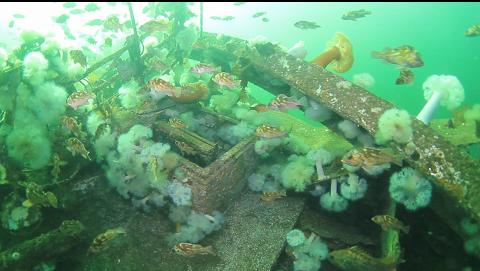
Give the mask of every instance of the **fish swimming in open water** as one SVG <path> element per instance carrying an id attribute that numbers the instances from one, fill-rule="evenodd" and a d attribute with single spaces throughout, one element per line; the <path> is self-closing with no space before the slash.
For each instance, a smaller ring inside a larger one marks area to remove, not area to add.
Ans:
<path id="1" fill-rule="evenodd" d="M 404 68 L 411 68 L 420 67 L 424 65 L 423 61 L 421 56 L 415 48 L 409 45 L 405 45 L 395 48 L 386 48 L 382 51 L 377 52 L 377 51 L 372 52 L 372 57 L 375 58 L 382 59 L 389 63 L 398 65 Z"/>

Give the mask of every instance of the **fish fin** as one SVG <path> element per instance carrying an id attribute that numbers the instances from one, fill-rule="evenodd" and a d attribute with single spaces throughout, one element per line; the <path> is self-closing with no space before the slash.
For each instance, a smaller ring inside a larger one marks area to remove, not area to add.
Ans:
<path id="1" fill-rule="evenodd" d="M 303 107 L 307 107 L 309 106 L 308 99 L 306 96 L 302 96 L 301 98 L 297 100 L 299 104 Z"/>
<path id="2" fill-rule="evenodd" d="M 406 234 L 408 234 L 410 230 L 410 226 L 404 226 L 402 229 L 402 231 Z"/>
<path id="3" fill-rule="evenodd" d="M 395 155 L 393 160 L 392 163 L 401 167 L 403 166 L 403 157 L 400 155 Z"/>

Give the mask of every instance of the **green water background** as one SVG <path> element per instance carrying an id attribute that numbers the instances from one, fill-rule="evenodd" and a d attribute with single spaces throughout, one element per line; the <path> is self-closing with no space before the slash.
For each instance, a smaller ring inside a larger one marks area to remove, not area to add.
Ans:
<path id="1" fill-rule="evenodd" d="M 300 40 L 304 41 L 308 54 L 305 60 L 311 60 L 323 51 L 328 40 L 337 32 L 342 32 L 350 38 L 354 48 L 355 62 L 351 70 L 341 75 L 350 80 L 354 74 L 368 72 L 375 78 L 376 84 L 368 90 L 408 111 L 415 116 L 425 103 L 423 96 L 422 84 L 431 74 L 447 74 L 457 76 L 465 88 L 465 104 L 480 103 L 480 37 L 465 37 L 464 33 L 467 28 L 480 22 L 480 3 L 370 3 L 366 2 L 338 3 L 247 3 L 236 7 L 233 2 L 213 3 L 204 3 L 204 31 L 226 34 L 246 39 L 251 39 L 260 35 L 289 48 Z M 53 22 L 52 17 L 67 13 L 68 9 L 63 8 L 63 2 L 21 4 L 17 3 L 4 3 L 0 4 L 4 16 L 0 16 L 0 45 L 12 49 L 19 43 L 18 34 L 24 29 L 33 29 L 42 33 L 50 31 L 62 38 L 63 32 L 59 26 Z M 394 85 L 399 72 L 394 65 L 385 63 L 381 60 L 371 58 L 371 52 L 381 50 L 387 47 L 397 47 L 403 45 L 412 45 L 420 52 L 425 64 L 423 67 L 412 69 L 417 78 L 412 85 Z M 98 12 L 70 16 L 69 25 L 75 35 L 81 32 L 94 33 L 99 28 L 84 26 L 86 21 L 98 18 L 106 18 L 112 14 L 118 14 L 124 19 L 128 19 L 128 10 L 126 5 L 118 3 L 114 8 L 104 3 L 98 3 L 101 8 Z M 354 21 L 341 20 L 341 16 L 346 12 L 362 8 L 370 10 L 372 14 Z M 137 23 L 140 25 L 150 20 L 141 12 L 147 3 L 133 3 Z M 302 30 L 294 27 L 294 23 L 300 20 L 314 21 L 322 28 L 311 30 Z M 26 15 L 26 19 L 17 19 L 14 28 L 6 27 L 16 12 Z M 435 114 L 434 118 L 445 118 L 451 115 L 446 109 L 441 108 Z M 79 39 L 74 41 L 65 39 L 66 45 L 77 47 L 87 43 Z M 264 11 L 270 22 L 262 22 L 262 18 L 252 18 L 253 13 Z M 234 20 L 228 21 L 212 20 L 210 16 L 235 16 Z M 199 1 L 191 6 L 192 11 L 199 15 Z M 272 96 L 260 94 L 260 98 L 268 101 Z M 199 25 L 199 16 L 188 22 Z M 87 3 L 76 2 L 78 8 L 83 8 Z"/>
<path id="2" fill-rule="evenodd" d="M 480 103 L 480 37 L 467 37 L 463 35 L 467 28 L 480 22 L 480 3 L 354 3 L 247 3 L 238 7 L 230 3 L 205 3 L 205 31 L 222 33 L 248 39 L 261 35 L 272 41 L 276 41 L 289 48 L 299 40 L 303 40 L 308 53 L 306 60 L 311 60 L 323 51 L 328 40 L 337 32 L 342 32 L 349 37 L 354 47 L 355 62 L 351 70 L 341 75 L 350 80 L 354 74 L 368 72 L 375 78 L 376 84 L 368 90 L 416 116 L 425 103 L 423 95 L 422 84 L 431 74 L 445 74 L 457 76 L 465 90 L 465 104 Z M 371 52 L 381 50 L 387 47 L 397 47 L 402 45 L 411 45 L 419 51 L 425 64 L 423 67 L 411 69 L 417 78 L 412 85 L 396 85 L 395 81 L 399 73 L 398 69 L 393 65 L 371 57 Z M 362 8 L 369 10 L 373 13 L 356 21 L 341 20 L 342 13 Z M 292 25 L 299 20 L 314 21 L 322 27 L 314 30 L 301 30 Z M 253 13 L 260 11 L 268 12 L 265 16 L 271 21 L 265 23 L 259 18 L 252 18 Z M 235 16 L 234 20 L 225 22 L 212 20 L 208 17 L 215 16 Z M 442 108 L 436 112 L 434 118 L 444 118 L 452 116 L 446 109 Z"/>

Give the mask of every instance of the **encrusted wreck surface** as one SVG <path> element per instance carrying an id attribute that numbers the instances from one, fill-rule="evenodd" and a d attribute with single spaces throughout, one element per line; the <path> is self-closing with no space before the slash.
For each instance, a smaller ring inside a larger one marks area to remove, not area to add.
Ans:
<path id="1" fill-rule="evenodd" d="M 270 43 L 252 44 L 247 41 L 222 35 L 204 33 L 203 39 L 197 42 L 196 47 L 192 53 L 192 58 L 216 64 L 245 80 L 253 82 L 274 93 L 285 93 L 292 87 L 332 110 L 342 117 L 347 118 L 367 130 L 373 136 L 377 129 L 377 121 L 384 111 L 396 107 L 358 86 L 322 68 L 291 56 L 284 52 L 277 46 Z M 413 119 L 413 141 L 420 158 L 415 160 L 407 157 L 407 162 L 426 176 L 436 185 L 438 192 L 433 197 L 440 197 L 455 213 L 469 215 L 480 222 L 480 166 L 465 153 L 463 153 L 433 130 L 416 119 Z M 432 204 L 433 209 L 455 229 L 459 220 L 447 215 L 443 209 L 437 209 L 438 204 Z M 402 146 L 397 146 L 397 150 L 404 153 Z"/>

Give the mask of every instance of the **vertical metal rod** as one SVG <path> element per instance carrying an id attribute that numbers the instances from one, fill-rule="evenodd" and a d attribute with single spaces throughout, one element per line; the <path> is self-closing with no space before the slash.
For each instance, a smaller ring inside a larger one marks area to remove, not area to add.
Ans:
<path id="1" fill-rule="evenodd" d="M 200 38 L 202 38 L 203 34 L 203 4 L 205 3 L 201 2 L 200 3 Z"/>

